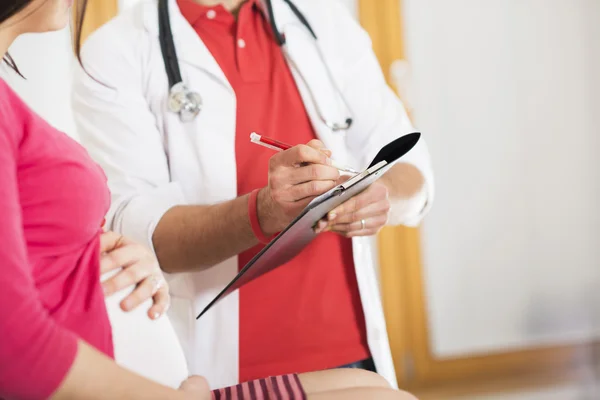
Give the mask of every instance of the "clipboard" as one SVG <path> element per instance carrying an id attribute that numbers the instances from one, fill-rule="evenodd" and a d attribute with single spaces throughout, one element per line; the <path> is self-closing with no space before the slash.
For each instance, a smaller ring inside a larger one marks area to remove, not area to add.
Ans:
<path id="1" fill-rule="evenodd" d="M 387 172 L 397 162 L 417 144 L 421 135 L 418 131 L 400 137 L 383 147 L 378 153 L 366 170 L 311 201 L 307 207 L 280 233 L 251 260 L 246 264 L 232 280 L 200 313 L 196 319 L 201 317 L 223 298 L 253 280 L 273 270 L 294 258 L 317 236 L 314 231 L 315 225 L 332 210 L 363 191 Z"/>

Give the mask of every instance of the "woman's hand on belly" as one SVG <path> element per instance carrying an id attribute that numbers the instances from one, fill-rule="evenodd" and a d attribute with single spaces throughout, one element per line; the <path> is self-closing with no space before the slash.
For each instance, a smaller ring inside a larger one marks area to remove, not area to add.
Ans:
<path id="1" fill-rule="evenodd" d="M 167 311 L 170 300 L 168 286 L 161 271 L 157 260 L 151 251 L 141 245 L 114 232 L 107 232 L 101 235 L 101 275 L 119 269 L 123 269 L 102 283 L 103 289 L 106 297 L 110 296 L 133 285 L 135 289 L 121 301 L 120 306 L 124 311 L 131 311 L 149 299 L 153 299 L 153 304 L 148 311 L 150 319 L 157 319 Z"/>

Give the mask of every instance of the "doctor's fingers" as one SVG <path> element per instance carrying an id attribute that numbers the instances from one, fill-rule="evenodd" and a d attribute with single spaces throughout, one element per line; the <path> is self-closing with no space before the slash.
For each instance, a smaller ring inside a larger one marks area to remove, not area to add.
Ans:
<path id="1" fill-rule="evenodd" d="M 386 186 L 380 183 L 376 182 L 371 185 L 371 186 L 361 193 L 353 197 L 349 200 L 330 212 L 328 216 L 329 221 L 334 220 L 340 215 L 356 212 L 361 209 L 367 207 L 368 205 L 380 202 L 389 202 L 388 190 Z"/>
<path id="2" fill-rule="evenodd" d="M 300 166 L 308 164 L 314 164 L 331 165 L 331 160 L 324 152 L 307 145 L 298 145 L 273 156 L 270 161 L 270 168 L 274 169 L 278 167 L 291 167 Z"/>
<path id="3" fill-rule="evenodd" d="M 327 229 L 340 234 L 341 234 L 347 237 L 366 236 L 370 236 L 376 234 L 387 224 L 388 218 L 387 214 L 363 219 L 359 221 L 346 224 L 336 224 Z"/>
<path id="4" fill-rule="evenodd" d="M 281 200 L 288 202 L 294 202 L 303 201 L 309 198 L 313 198 L 323 194 L 336 186 L 336 182 L 332 180 L 326 180 L 322 181 L 312 181 L 292 186 L 285 190 Z"/>
<path id="5" fill-rule="evenodd" d="M 334 218 L 332 218 L 330 213 L 329 225 L 340 224 L 346 224 L 360 221 L 364 219 L 382 215 L 388 215 L 391 208 L 391 205 L 388 199 L 384 199 L 375 203 L 372 203 L 358 210 L 349 210 L 348 212 L 344 212 L 340 214 L 336 214 Z"/>
<path id="6" fill-rule="evenodd" d="M 116 269 L 132 265 L 139 260 L 145 257 L 151 257 L 150 252 L 143 246 L 136 243 L 130 243 L 128 244 L 122 244 L 118 247 L 105 252 L 100 255 L 100 266 L 102 274 Z"/>
<path id="7" fill-rule="evenodd" d="M 327 181 L 331 180 L 336 181 L 340 179 L 340 173 L 336 168 L 324 165 L 316 164 L 309 164 L 298 168 L 288 169 L 282 173 L 280 178 L 284 183 L 293 185 L 313 181 Z"/>

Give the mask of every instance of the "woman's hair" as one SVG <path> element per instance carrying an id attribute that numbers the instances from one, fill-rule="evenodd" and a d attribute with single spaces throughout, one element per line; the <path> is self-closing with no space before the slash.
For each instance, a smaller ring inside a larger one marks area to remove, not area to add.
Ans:
<path id="1" fill-rule="evenodd" d="M 75 8 L 73 36 L 74 50 L 77 58 L 81 64 L 80 52 L 81 48 L 81 39 L 83 26 L 87 5 L 87 0 L 76 0 L 74 6 Z M 20 12 L 35 0 L 1 0 L 0 3 L 0 25 L 7 20 Z M 4 61 L 15 71 L 20 74 L 16 64 L 9 53 L 4 56 Z"/>
<path id="2" fill-rule="evenodd" d="M 83 68 L 81 57 L 82 33 L 88 2 L 87 0 L 77 0 L 75 3 L 75 7 L 74 28 L 73 32 L 74 36 L 74 40 L 73 41 L 75 54 L 80 64 Z"/>
<path id="3" fill-rule="evenodd" d="M 0 5 L 0 24 L 4 22 L 24 9 L 28 5 L 30 4 L 32 0 L 16 0 L 12 1 L 4 2 L 4 5 Z M 14 70 L 20 75 L 21 74 L 16 65 L 9 53 L 4 56 L 4 61 L 8 66 Z"/>
<path id="4" fill-rule="evenodd" d="M 22 10 L 34 0 L 12 0 L 14 1 L 3 2 L 4 4 L 0 6 L 0 23 L 2 23 Z"/>

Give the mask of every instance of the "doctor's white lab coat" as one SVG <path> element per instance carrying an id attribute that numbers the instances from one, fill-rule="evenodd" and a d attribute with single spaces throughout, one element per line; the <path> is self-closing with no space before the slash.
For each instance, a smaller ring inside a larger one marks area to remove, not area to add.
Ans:
<path id="1" fill-rule="evenodd" d="M 168 83 L 158 38 L 157 1 L 147 0 L 125 11 L 88 38 L 83 50 L 83 63 L 92 78 L 80 71 L 74 84 L 74 106 L 79 135 L 92 156 L 106 171 L 112 196 L 112 204 L 107 220 L 110 228 L 152 247 L 152 234 L 163 214 L 173 206 L 185 204 L 213 204 L 237 197 L 235 155 L 236 97 L 224 74 L 197 34 L 180 13 L 175 0 L 170 1 L 172 30 L 184 82 L 203 97 L 203 110 L 193 122 L 182 123 L 177 115 L 167 111 Z M 272 0 L 276 24 L 289 43 L 283 48 L 317 135 L 342 163 L 363 169 L 383 145 L 413 129 L 400 101 L 386 84 L 368 36 L 337 0 L 295 0 L 296 5 L 304 13 L 318 37 L 316 42 L 283 0 Z M 233 257 L 206 271 L 168 276 L 173 300 L 169 315 L 186 356 L 189 373 L 205 376 L 214 388 L 238 383 L 239 296 L 233 293 L 197 322 L 194 317 L 238 272 L 238 257 Z M 379 373 L 395 386 L 396 380 L 380 298 L 370 238 L 355 238 L 353 244 L 356 273 L 366 321 L 369 347 Z M 433 195 L 433 178 L 426 144 L 422 140 L 403 160 L 417 166 L 427 182 L 420 193 L 402 204 L 394 222 L 408 225 L 417 225 L 431 203 Z M 314 100 L 327 120 L 343 120 L 346 115 L 324 67 L 323 58 L 352 113 L 354 124 L 347 133 L 330 132 L 319 116 Z"/>

